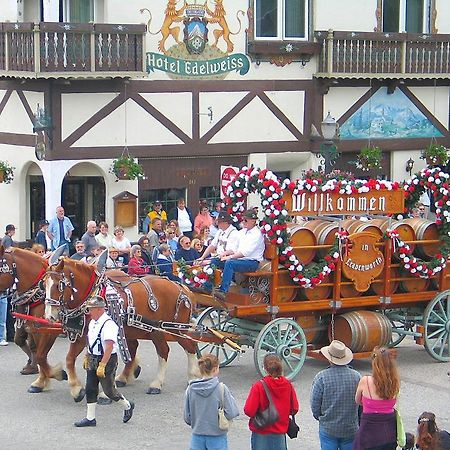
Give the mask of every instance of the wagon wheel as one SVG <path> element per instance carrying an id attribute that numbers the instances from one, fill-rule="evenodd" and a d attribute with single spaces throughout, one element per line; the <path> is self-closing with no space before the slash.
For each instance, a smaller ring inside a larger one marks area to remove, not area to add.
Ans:
<path id="1" fill-rule="evenodd" d="M 201 325 L 212 328 L 218 331 L 227 331 L 230 327 L 229 321 L 230 317 L 227 311 L 214 307 L 210 307 L 202 311 L 197 320 L 197 325 Z M 239 353 L 237 350 L 234 350 L 226 344 L 215 344 L 207 342 L 199 342 L 197 345 L 197 356 L 200 357 L 208 353 L 216 355 L 219 360 L 220 367 L 223 367 L 229 364 L 236 358 Z"/>
<path id="2" fill-rule="evenodd" d="M 307 341 L 304 333 L 302 329 L 294 320 L 285 318 L 278 318 L 265 325 L 258 335 L 254 347 L 254 362 L 257 369 L 261 376 L 266 376 L 263 366 L 263 362 L 264 358 L 267 353 L 275 353 L 280 357 L 283 363 L 284 376 L 289 379 L 293 379 L 300 371 L 305 361 L 307 348 Z"/>
<path id="3" fill-rule="evenodd" d="M 425 347 L 428 353 L 435 359 L 443 362 L 450 361 L 450 348 L 450 291 L 446 291 L 437 295 L 427 306 L 424 313 L 424 329 Z"/>
<path id="4" fill-rule="evenodd" d="M 393 348 L 398 345 L 405 339 L 406 335 L 401 332 L 404 331 L 412 331 L 415 325 L 414 322 L 403 317 L 398 317 L 397 314 L 406 315 L 406 311 L 402 310 L 393 310 L 389 311 L 386 311 L 386 315 L 389 320 L 391 324 L 392 332 L 392 337 L 388 347 Z M 392 317 L 389 312 L 395 313 L 396 317 Z"/>

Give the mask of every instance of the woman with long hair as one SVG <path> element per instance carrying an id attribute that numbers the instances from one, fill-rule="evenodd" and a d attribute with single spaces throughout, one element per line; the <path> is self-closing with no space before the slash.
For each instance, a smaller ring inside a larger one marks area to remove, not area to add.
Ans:
<path id="1" fill-rule="evenodd" d="M 239 415 L 239 411 L 234 398 L 226 385 L 219 382 L 219 360 L 215 355 L 209 354 L 205 354 L 198 362 L 201 378 L 190 382 L 185 394 L 184 419 L 187 424 L 192 427 L 192 436 L 190 446 L 190 450 L 204 449 L 207 450 L 227 450 L 227 431 L 220 429 L 219 426 L 218 411 L 220 406 L 224 411 L 227 420 L 231 420 Z"/>
<path id="2" fill-rule="evenodd" d="M 245 414 L 250 417 L 249 423 L 249 427 L 252 432 L 251 439 L 251 449 L 254 450 L 287 450 L 286 435 L 289 423 L 289 416 L 298 412 L 299 406 L 295 390 L 289 380 L 283 376 L 283 371 L 282 362 L 279 356 L 275 354 L 267 354 L 264 359 L 263 363 L 264 369 L 267 374 L 264 378 L 253 385 L 250 391 L 245 404 L 244 409 Z M 265 387 L 269 392 L 272 400 L 278 412 L 279 417 L 276 422 L 263 428 L 257 428 L 253 420 L 254 416 L 260 411 L 267 409 L 269 402 Z"/>
<path id="3" fill-rule="evenodd" d="M 400 378 L 394 355 L 386 347 L 375 347 L 372 356 L 372 375 L 362 377 L 358 385 L 355 397 L 355 402 L 363 407 L 360 426 L 354 441 L 353 450 L 396 450 L 397 446 L 396 414 L 394 410 L 400 389 Z"/>
<path id="4" fill-rule="evenodd" d="M 416 448 L 423 450 L 450 450 L 450 435 L 446 430 L 441 430 L 437 427 L 435 414 L 431 412 L 424 412 L 419 416 L 418 423 L 416 444 Z"/>

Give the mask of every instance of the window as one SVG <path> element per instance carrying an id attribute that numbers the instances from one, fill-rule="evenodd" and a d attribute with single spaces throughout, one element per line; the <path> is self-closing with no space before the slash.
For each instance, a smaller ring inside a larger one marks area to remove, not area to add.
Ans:
<path id="1" fill-rule="evenodd" d="M 65 5 L 64 18 L 66 22 L 79 23 L 88 23 L 94 21 L 94 0 L 66 0 Z"/>
<path id="2" fill-rule="evenodd" d="M 204 186 L 206 187 L 201 187 L 199 191 L 199 196 L 200 200 L 205 200 L 210 211 L 213 211 L 216 203 L 221 201 L 220 194 L 220 188 L 217 186 Z"/>
<path id="3" fill-rule="evenodd" d="M 430 12 L 430 0 L 383 0 L 383 32 L 399 32 L 422 33 L 426 33 L 430 32 Z"/>
<path id="4" fill-rule="evenodd" d="M 308 0 L 255 0 L 255 37 L 258 39 L 271 39 L 276 40 L 291 39 L 300 39 L 304 40 L 308 39 Z"/>

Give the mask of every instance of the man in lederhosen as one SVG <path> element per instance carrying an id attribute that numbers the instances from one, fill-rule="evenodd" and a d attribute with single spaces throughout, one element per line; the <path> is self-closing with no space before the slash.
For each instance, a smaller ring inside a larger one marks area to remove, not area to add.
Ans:
<path id="1" fill-rule="evenodd" d="M 117 391 L 115 384 L 115 378 L 118 361 L 117 353 L 118 349 L 117 341 L 118 329 L 117 325 L 105 311 L 105 301 L 101 296 L 96 296 L 88 301 L 87 306 L 90 312 L 91 320 L 89 324 L 87 340 L 87 351 L 84 359 L 83 366 L 87 372 L 86 387 L 87 409 L 87 416 L 74 424 L 77 427 L 83 427 L 96 426 L 95 411 L 98 393 L 98 383 L 100 382 L 104 392 L 109 398 L 121 404 L 124 410 L 123 417 L 124 424 L 129 421 L 133 415 L 134 403 L 128 400 Z"/>

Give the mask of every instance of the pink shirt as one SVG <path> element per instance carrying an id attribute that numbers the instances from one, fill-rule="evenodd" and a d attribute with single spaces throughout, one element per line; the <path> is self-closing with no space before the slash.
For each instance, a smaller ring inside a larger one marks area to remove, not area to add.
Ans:
<path id="1" fill-rule="evenodd" d="M 375 399 L 369 398 L 362 396 L 362 404 L 364 413 L 369 413 L 388 414 L 393 413 L 396 402 L 396 398 L 390 399 Z"/>

